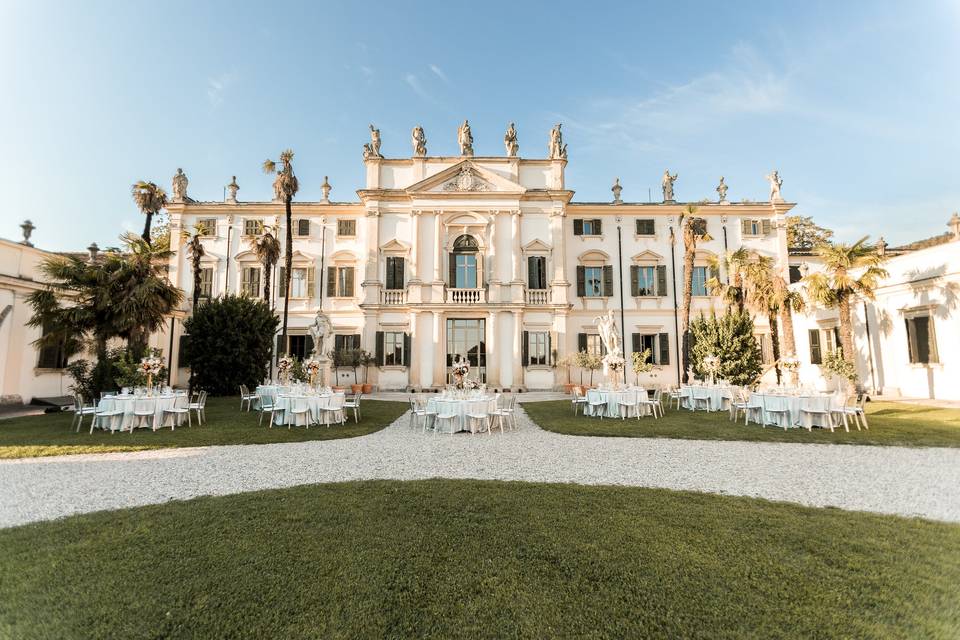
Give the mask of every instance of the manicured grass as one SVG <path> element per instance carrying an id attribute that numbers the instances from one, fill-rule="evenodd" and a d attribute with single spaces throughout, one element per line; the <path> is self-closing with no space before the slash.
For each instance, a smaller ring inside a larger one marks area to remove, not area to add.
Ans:
<path id="1" fill-rule="evenodd" d="M 71 454 L 115 452 L 176 447 L 241 444 L 262 444 L 345 438 L 369 434 L 384 428 L 404 413 L 408 407 L 404 402 L 361 400 L 362 418 L 358 424 L 353 423 L 352 411 L 348 413 L 348 423 L 343 426 L 296 428 L 276 427 L 268 430 L 266 417 L 261 427 L 257 424 L 259 416 L 257 412 L 240 412 L 238 397 L 208 398 L 206 411 L 207 421 L 199 427 L 194 414 L 193 427 L 165 428 L 154 432 L 148 429 L 138 429 L 133 432 L 112 433 L 95 430 L 93 434 L 89 433 L 90 416 L 86 417 L 80 433 L 75 433 L 70 426 L 73 413 L 48 414 L 0 421 L 0 458 L 16 458 Z"/>
<path id="2" fill-rule="evenodd" d="M 832 434 L 829 430 L 783 429 L 768 426 L 764 428 L 754 423 L 745 426 L 742 419 L 736 423 L 731 422 L 727 413 L 667 409 L 664 418 L 657 420 L 646 416 L 640 420 L 603 419 L 574 415 L 570 401 L 524 402 L 523 408 L 532 420 L 543 429 L 563 434 L 577 435 L 631 437 L 658 437 L 705 440 L 720 440 L 910 446 L 915 447 L 960 447 L 960 410 L 884 402 L 867 403 L 868 430 L 858 431 L 852 424 L 849 434 L 841 427 Z"/>
<path id="3" fill-rule="evenodd" d="M 402 483 L 385 481 L 310 486 L 92 514 L 0 531 L 0 638 L 268 638 L 363 637 L 418 638 L 586 637 L 741 638 L 957 638 L 960 626 L 960 526 L 828 509 L 813 509 L 752 499 L 634 488 L 435 480 Z"/>

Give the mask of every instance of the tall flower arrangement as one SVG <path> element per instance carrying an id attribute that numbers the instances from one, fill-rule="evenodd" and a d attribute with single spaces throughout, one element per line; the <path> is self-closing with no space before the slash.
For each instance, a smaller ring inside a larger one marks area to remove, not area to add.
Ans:
<path id="1" fill-rule="evenodd" d="M 294 359 L 290 355 L 285 355 L 279 358 L 277 366 L 278 376 L 282 382 L 287 382 L 292 371 L 294 363 Z"/>
<path id="2" fill-rule="evenodd" d="M 142 373 L 146 375 L 147 379 L 147 386 L 152 388 L 153 380 L 153 376 L 158 375 L 162 370 L 164 366 L 162 359 L 154 355 L 153 355 L 142 358 L 141 360 L 139 368 Z"/>

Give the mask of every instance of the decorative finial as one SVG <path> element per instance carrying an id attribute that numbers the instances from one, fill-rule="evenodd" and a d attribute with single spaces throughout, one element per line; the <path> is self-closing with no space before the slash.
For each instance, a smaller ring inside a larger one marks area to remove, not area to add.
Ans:
<path id="1" fill-rule="evenodd" d="M 226 187 L 228 193 L 225 202 L 236 204 L 237 202 L 237 194 L 239 187 L 236 181 L 236 176 L 232 176 L 232 180 Z"/>
<path id="2" fill-rule="evenodd" d="M 328 181 L 328 176 L 324 176 L 324 181 L 321 186 L 322 196 L 322 202 L 329 205 L 329 195 L 332 188 Z"/>
<path id="3" fill-rule="evenodd" d="M 880 236 L 876 244 L 878 252 L 881 257 L 885 255 L 888 244 L 882 236 Z"/>
<path id="4" fill-rule="evenodd" d="M 98 256 L 99 248 L 96 242 L 92 242 L 87 248 L 89 255 L 89 262 L 95 262 Z"/>
<path id="5" fill-rule="evenodd" d="M 616 177 L 613 185 L 611 188 L 614 197 L 613 204 L 622 204 L 621 196 L 622 188 L 619 181 L 619 177 Z"/>
<path id="6" fill-rule="evenodd" d="M 725 182 L 725 179 L 722 175 L 716 190 L 719 196 L 718 202 L 721 204 L 727 204 L 726 196 L 727 196 L 728 187 Z"/>
<path id="7" fill-rule="evenodd" d="M 948 225 L 953 235 L 953 241 L 960 241 L 960 214 L 954 212 L 949 220 Z"/>
<path id="8" fill-rule="evenodd" d="M 22 228 L 23 239 L 20 243 L 26 246 L 31 247 L 34 245 L 30 242 L 30 237 L 34 229 L 36 228 L 28 218 L 20 226 L 21 230 Z"/>

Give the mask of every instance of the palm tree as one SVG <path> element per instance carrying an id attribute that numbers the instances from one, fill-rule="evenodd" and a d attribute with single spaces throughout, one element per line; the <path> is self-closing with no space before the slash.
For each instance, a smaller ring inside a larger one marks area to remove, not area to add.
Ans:
<path id="1" fill-rule="evenodd" d="M 684 246 L 684 280 L 680 330 L 682 338 L 681 369 L 682 380 L 686 382 L 687 371 L 689 364 L 690 335 L 689 331 L 694 261 L 697 244 L 702 241 L 712 240 L 706 229 L 706 222 L 703 218 L 695 217 L 699 210 L 694 205 L 688 205 L 687 209 L 680 217 L 678 223 L 681 229 Z"/>
<path id="2" fill-rule="evenodd" d="M 263 297 L 267 304 L 271 306 L 270 286 L 272 270 L 279 260 L 281 251 L 281 247 L 280 243 L 272 233 L 270 227 L 264 227 L 264 231 L 260 236 L 253 238 L 250 242 L 251 248 L 264 267 L 264 284 Z"/>
<path id="3" fill-rule="evenodd" d="M 153 182 L 139 181 L 132 186 L 132 196 L 137 206 L 146 217 L 144 230 L 141 237 L 149 245 L 151 242 L 151 228 L 153 216 L 160 212 L 167 204 L 167 193 Z"/>
<path id="4" fill-rule="evenodd" d="M 780 366 L 781 348 L 778 322 L 784 291 L 779 285 L 775 274 L 773 258 L 766 256 L 759 256 L 748 264 L 745 273 L 745 283 L 748 294 L 749 306 L 755 313 L 765 315 L 770 329 L 772 352 L 777 383 L 781 383 L 781 371 Z"/>
<path id="5" fill-rule="evenodd" d="M 854 364 L 854 353 L 851 311 L 851 298 L 858 296 L 872 300 L 881 279 L 887 277 L 888 273 L 881 265 L 884 258 L 875 245 L 868 243 L 867 235 L 853 244 L 827 242 L 816 247 L 815 253 L 822 260 L 823 270 L 809 275 L 804 278 L 806 292 L 811 302 L 825 308 L 836 308 L 838 312 L 842 355 L 847 362 Z"/>
<path id="6" fill-rule="evenodd" d="M 285 289 L 281 339 L 281 344 L 286 344 L 290 283 L 292 268 L 293 238 L 292 231 L 292 200 L 300 188 L 292 166 L 293 150 L 287 149 L 280 154 L 280 162 L 282 166 L 278 171 L 276 162 L 268 159 L 263 163 L 263 169 L 266 174 L 277 174 L 274 184 L 274 193 L 284 201 L 286 217 L 285 270 L 285 277 L 282 285 Z"/>
<path id="7" fill-rule="evenodd" d="M 193 283 L 192 307 L 195 311 L 199 303 L 201 284 L 201 260 L 205 255 L 205 251 L 201 239 L 206 230 L 202 224 L 197 224 L 194 229 L 193 235 L 185 231 L 182 236 L 187 241 L 186 246 L 188 258 L 191 264 Z"/>
<path id="8" fill-rule="evenodd" d="M 794 359 L 797 353 L 792 315 L 795 312 L 799 313 L 805 311 L 806 305 L 803 295 L 798 291 L 790 289 L 787 283 L 781 276 L 777 275 L 774 282 L 778 292 L 780 304 L 779 308 L 780 322 L 782 326 L 783 338 L 783 352 Z M 791 383 L 796 385 L 798 381 L 798 372 L 794 368 L 791 372 Z"/>
<path id="9" fill-rule="evenodd" d="M 728 307 L 736 306 L 739 311 L 743 312 L 746 302 L 746 291 L 744 285 L 744 273 L 750 260 L 750 253 L 746 248 L 742 247 L 735 251 L 727 253 L 721 257 L 711 256 L 709 260 L 710 271 L 714 274 L 706 282 L 706 287 L 712 295 L 720 297 Z M 722 281 L 719 276 L 722 269 L 727 275 L 726 282 Z"/>

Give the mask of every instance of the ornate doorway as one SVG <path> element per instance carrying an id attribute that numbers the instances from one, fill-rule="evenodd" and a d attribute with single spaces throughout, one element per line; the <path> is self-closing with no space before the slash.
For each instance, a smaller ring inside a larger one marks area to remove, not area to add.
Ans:
<path id="1" fill-rule="evenodd" d="M 452 382 L 451 370 L 455 357 L 459 355 L 467 359 L 471 369 L 468 377 L 486 383 L 485 319 L 446 319 L 446 337 L 447 341 L 446 360 L 446 383 Z"/>

